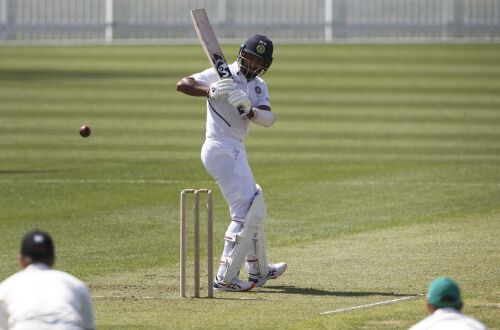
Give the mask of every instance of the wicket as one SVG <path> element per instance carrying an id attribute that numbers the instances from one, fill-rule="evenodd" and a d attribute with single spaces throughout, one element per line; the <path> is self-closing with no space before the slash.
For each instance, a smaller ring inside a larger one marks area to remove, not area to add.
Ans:
<path id="1" fill-rule="evenodd" d="M 200 297 L 200 193 L 206 193 L 207 197 L 207 258 L 208 286 L 208 297 L 213 298 L 213 216 L 212 191 L 207 189 L 186 189 L 181 191 L 180 196 L 180 298 L 186 297 L 186 219 L 187 215 L 186 208 L 187 194 L 193 194 L 193 199 L 194 209 L 193 213 L 194 221 L 194 297 Z"/>

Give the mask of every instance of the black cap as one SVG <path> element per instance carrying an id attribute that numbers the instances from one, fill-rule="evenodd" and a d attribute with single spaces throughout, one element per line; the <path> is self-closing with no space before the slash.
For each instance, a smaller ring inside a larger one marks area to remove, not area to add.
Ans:
<path id="1" fill-rule="evenodd" d="M 46 259 L 54 257 L 54 247 L 52 239 L 48 233 L 36 230 L 26 233 L 22 240 L 21 247 L 21 255 L 24 256 L 30 257 L 35 260 L 39 260 Z"/>

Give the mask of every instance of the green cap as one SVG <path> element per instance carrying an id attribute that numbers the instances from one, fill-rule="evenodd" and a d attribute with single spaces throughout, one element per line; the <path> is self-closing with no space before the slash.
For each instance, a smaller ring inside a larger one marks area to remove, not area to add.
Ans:
<path id="1" fill-rule="evenodd" d="M 427 296 L 427 302 L 437 308 L 449 307 L 456 308 L 460 308 L 462 304 L 461 295 L 460 290 L 458 284 L 454 280 L 449 277 L 440 277 L 432 281 L 428 289 Z"/>

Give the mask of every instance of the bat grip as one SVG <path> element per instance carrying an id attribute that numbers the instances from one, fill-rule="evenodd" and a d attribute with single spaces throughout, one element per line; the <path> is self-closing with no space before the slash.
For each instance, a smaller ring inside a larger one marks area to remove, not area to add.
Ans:
<path id="1" fill-rule="evenodd" d="M 238 111 L 240 115 L 244 113 L 243 107 L 241 106 L 237 108 Z"/>

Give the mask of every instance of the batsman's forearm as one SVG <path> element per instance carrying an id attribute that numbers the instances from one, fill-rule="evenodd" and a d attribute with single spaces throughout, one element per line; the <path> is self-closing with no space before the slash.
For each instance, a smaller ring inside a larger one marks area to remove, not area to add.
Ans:
<path id="1" fill-rule="evenodd" d="M 176 86 L 176 90 L 190 96 L 206 97 L 208 96 L 208 92 L 209 86 L 207 86 L 203 84 L 201 84 L 192 78 L 191 77 L 187 77 L 179 81 Z"/>
<path id="2" fill-rule="evenodd" d="M 273 125 L 275 121 L 275 115 L 270 110 L 266 110 L 255 108 L 254 107 L 251 111 L 253 114 L 250 118 L 253 122 L 257 124 L 265 127 L 269 127 Z"/>

